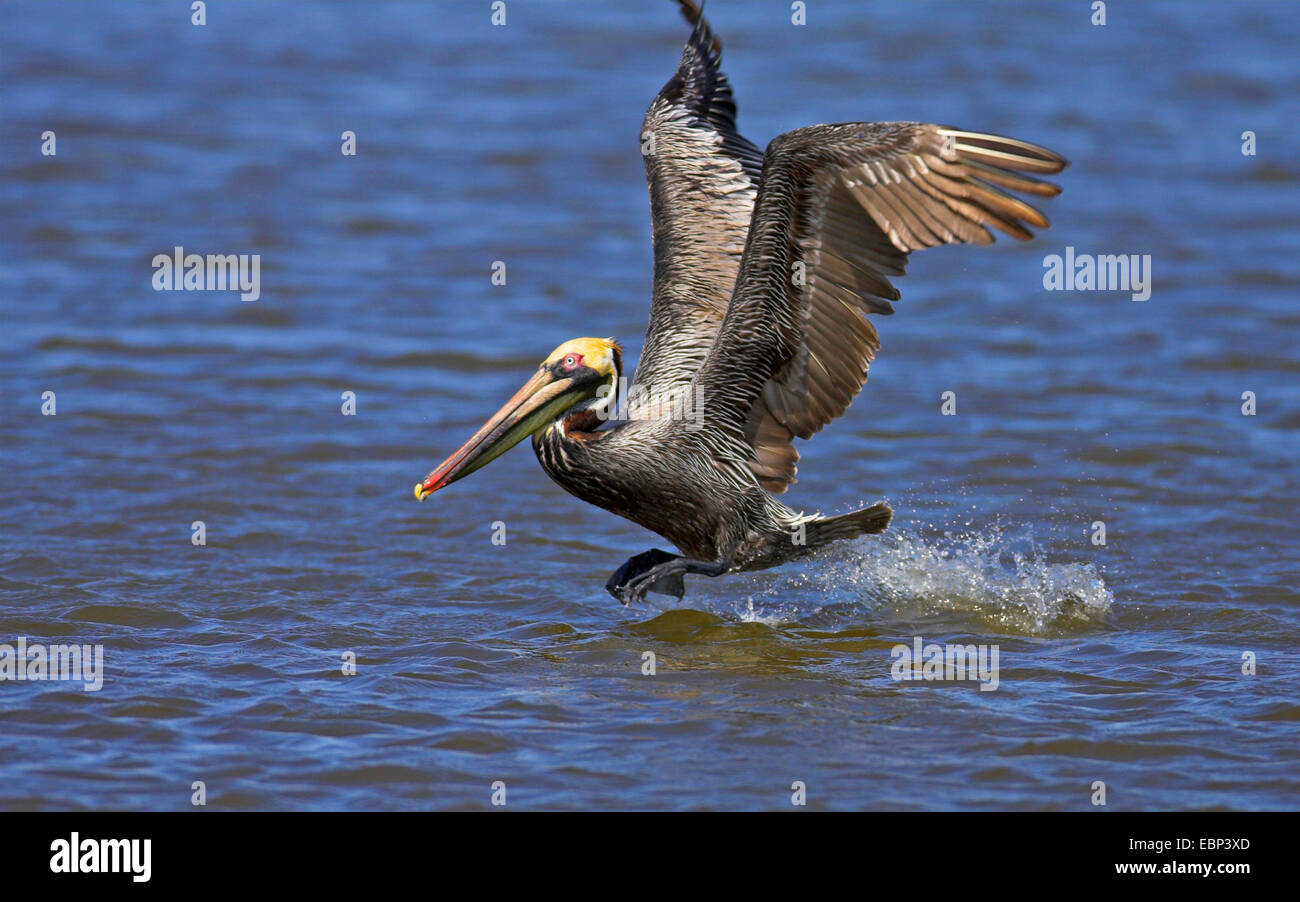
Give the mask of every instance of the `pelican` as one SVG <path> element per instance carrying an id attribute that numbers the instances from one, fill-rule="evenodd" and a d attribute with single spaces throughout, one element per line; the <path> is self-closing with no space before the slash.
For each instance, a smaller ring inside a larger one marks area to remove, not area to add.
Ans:
<path id="1" fill-rule="evenodd" d="M 993 243 L 992 228 L 1024 241 L 1049 224 L 1039 211 L 1003 189 L 1041 197 L 1058 195 L 1060 188 L 1035 176 L 1061 172 L 1067 161 L 1045 148 L 1005 137 L 916 122 L 857 122 L 804 127 L 776 136 L 763 152 L 736 130 L 736 102 L 720 66 L 721 46 L 694 2 L 678 0 L 692 29 L 676 71 L 650 105 L 643 121 L 642 147 L 649 191 L 654 257 L 650 321 L 631 387 L 625 386 L 621 345 L 612 339 L 575 338 L 556 347 L 517 393 L 462 446 L 414 487 L 418 501 L 469 475 L 529 436 L 542 469 L 567 492 L 663 536 L 682 554 L 653 549 L 628 559 L 605 586 L 623 604 L 643 600 L 647 590 L 681 598 L 685 573 L 710 576 L 767 568 L 801 557 L 829 543 L 886 530 L 893 512 L 885 502 L 834 516 L 796 511 L 775 497 L 795 481 L 798 456 L 793 438 L 808 439 L 847 410 L 864 383 L 881 341 L 869 315 L 890 315 L 899 296 L 889 277 L 903 275 L 910 252 L 948 243 Z"/>

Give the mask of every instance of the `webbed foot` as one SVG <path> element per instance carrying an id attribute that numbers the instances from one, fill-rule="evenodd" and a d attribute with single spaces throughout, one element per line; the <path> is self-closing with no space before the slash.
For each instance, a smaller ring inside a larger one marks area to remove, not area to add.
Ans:
<path id="1" fill-rule="evenodd" d="M 614 572 L 606 583 L 607 591 L 626 606 L 632 600 L 640 600 L 648 590 L 680 599 L 684 596 L 684 581 L 682 572 L 673 573 L 663 577 L 644 587 L 638 596 L 629 596 L 629 584 L 641 577 L 658 565 L 675 560 L 685 560 L 679 556 L 657 549 L 651 549 L 629 559 Z"/>
<path id="2" fill-rule="evenodd" d="M 607 589 L 624 604 L 643 600 L 647 592 L 654 591 L 681 599 L 684 594 L 684 574 L 691 573 L 716 576 L 728 571 L 727 563 L 698 561 L 654 549 L 630 559 L 607 582 Z"/>

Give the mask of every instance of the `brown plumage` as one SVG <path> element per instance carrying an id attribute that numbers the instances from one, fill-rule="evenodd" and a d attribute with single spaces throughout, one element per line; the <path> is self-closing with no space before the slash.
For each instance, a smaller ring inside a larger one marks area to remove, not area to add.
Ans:
<path id="1" fill-rule="evenodd" d="M 1038 211 L 1004 189 L 1046 198 L 1060 189 L 1035 177 L 1063 170 L 1066 161 L 1044 148 L 1007 138 L 915 122 L 820 124 L 779 135 L 763 153 L 736 131 L 734 97 L 719 67 L 720 45 L 693 2 L 680 0 L 693 29 L 676 72 L 646 111 L 641 139 L 649 189 L 654 250 L 654 281 L 649 328 L 629 398 L 618 398 L 622 356 L 613 340 L 579 339 L 558 347 L 526 388 L 542 399 L 530 406 L 516 398 L 416 490 L 421 498 L 490 460 L 500 443 L 519 441 L 545 403 L 547 422 L 528 430 L 543 468 L 566 490 L 672 540 L 686 558 L 655 551 L 630 559 L 606 586 L 625 602 L 653 589 L 681 595 L 683 574 L 757 569 L 788 561 L 828 542 L 885 529 L 891 512 L 883 503 L 836 517 L 801 514 L 774 498 L 796 480 L 795 437 L 807 439 L 849 408 L 881 343 L 869 314 L 890 315 L 899 296 L 889 277 L 903 274 L 910 252 L 948 243 L 992 243 L 992 228 L 1026 241 L 1048 222 Z M 609 422 L 622 402 L 627 416 Z"/>

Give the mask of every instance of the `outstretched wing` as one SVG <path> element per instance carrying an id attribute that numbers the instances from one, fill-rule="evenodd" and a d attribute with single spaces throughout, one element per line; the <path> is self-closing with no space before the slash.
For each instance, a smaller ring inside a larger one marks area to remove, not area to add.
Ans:
<path id="1" fill-rule="evenodd" d="M 715 341 L 697 377 L 708 406 L 704 414 L 753 449 L 750 465 L 766 488 L 782 492 L 795 476 L 793 436 L 808 438 L 845 411 L 867 378 L 868 367 L 881 343 L 866 313 L 890 314 L 899 295 L 888 276 L 902 275 L 911 251 L 949 243 L 992 243 L 991 227 L 1023 240 L 1033 237 L 1027 227 L 1047 228 L 1047 220 L 1035 209 L 1001 188 L 1045 197 L 1059 193 L 1059 187 L 1023 174 L 1058 173 L 1067 163 L 1049 150 L 1016 140 L 920 123 L 852 123 L 802 128 L 776 137 L 766 151 L 754 215 L 734 292 Z"/>
<path id="2" fill-rule="evenodd" d="M 683 14 L 694 26 L 676 71 L 648 108 L 643 124 L 642 149 L 649 190 L 654 250 L 654 283 L 649 327 L 633 383 L 661 399 L 689 385 L 706 355 L 726 311 L 744 249 L 762 164 L 762 152 L 736 131 L 736 107 L 729 83 L 719 68 L 720 46 L 694 2 L 680 0 Z"/>

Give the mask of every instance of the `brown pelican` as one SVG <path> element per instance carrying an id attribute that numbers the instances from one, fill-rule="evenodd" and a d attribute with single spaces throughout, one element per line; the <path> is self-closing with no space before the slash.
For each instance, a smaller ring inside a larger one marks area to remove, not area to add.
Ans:
<path id="1" fill-rule="evenodd" d="M 798 512 L 774 497 L 796 479 L 795 437 L 807 439 L 849 408 L 881 343 L 868 314 L 890 314 L 899 295 L 888 277 L 902 275 L 910 252 L 947 243 L 992 243 L 991 227 L 1022 240 L 1049 224 L 1037 210 L 1002 189 L 1052 197 L 1060 188 L 1026 174 L 1057 174 L 1067 162 L 1045 148 L 1008 138 L 917 122 L 851 123 L 805 127 L 780 135 L 763 152 L 736 131 L 733 91 L 719 68 L 720 46 L 695 4 L 680 0 L 693 29 L 676 70 L 644 115 L 642 146 L 649 189 L 654 251 L 653 292 L 649 327 L 631 389 L 624 390 L 621 349 L 613 339 L 578 338 L 558 346 L 517 393 L 461 447 L 414 488 L 418 501 L 482 467 L 529 435 L 542 469 L 569 493 L 666 537 L 683 555 L 653 549 L 629 559 L 609 578 L 607 589 L 626 604 L 652 589 L 681 597 L 684 573 L 710 575 L 772 567 L 834 541 L 885 530 L 893 513 L 885 503 L 834 516 Z"/>

